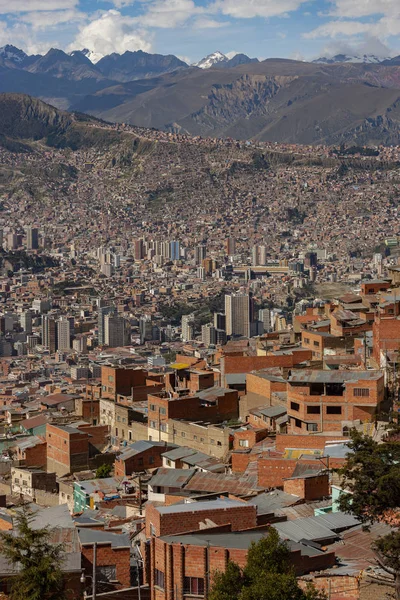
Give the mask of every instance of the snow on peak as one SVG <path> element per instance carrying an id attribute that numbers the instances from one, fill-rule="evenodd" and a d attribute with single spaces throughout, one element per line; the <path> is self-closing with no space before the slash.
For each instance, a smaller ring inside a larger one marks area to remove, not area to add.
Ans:
<path id="1" fill-rule="evenodd" d="M 339 54 L 330 58 L 324 57 L 318 59 L 313 61 L 314 63 L 323 64 L 353 63 L 372 64 L 379 64 L 388 58 L 381 58 L 374 55 L 369 55 L 365 54 L 361 55 L 351 55 Z"/>
<path id="2" fill-rule="evenodd" d="M 13 62 L 18 63 L 23 62 L 27 58 L 27 54 L 23 51 L 16 47 L 8 44 L 0 48 L 0 56 L 4 58 Z"/>
<path id="3" fill-rule="evenodd" d="M 85 56 L 89 60 L 94 64 L 98 62 L 104 55 L 101 54 L 90 50 L 86 48 L 85 49 L 72 51 L 70 54 L 72 57 L 75 53 L 79 52 Z"/>
<path id="4" fill-rule="evenodd" d="M 209 55 L 193 65 L 202 69 L 208 69 L 219 63 L 228 62 L 229 59 L 221 52 L 217 51 Z"/>

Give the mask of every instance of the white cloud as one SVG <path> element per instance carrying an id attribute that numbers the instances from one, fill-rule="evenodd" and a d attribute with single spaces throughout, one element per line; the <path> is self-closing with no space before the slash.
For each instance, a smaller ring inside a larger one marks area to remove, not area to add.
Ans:
<path id="1" fill-rule="evenodd" d="M 72 10 L 54 11 L 47 11 L 42 12 L 40 11 L 25 13 L 19 17 L 19 21 L 31 25 L 34 30 L 41 30 L 53 27 L 62 24 L 82 21 L 86 20 L 86 15 L 75 10 L 71 9 Z"/>
<path id="2" fill-rule="evenodd" d="M 261 17 L 265 18 L 279 16 L 286 16 L 288 12 L 292 12 L 296 10 L 309 0 L 282 0 L 278 2 L 277 0 L 217 0 L 211 8 L 215 11 L 236 18 L 248 18 Z"/>
<path id="3" fill-rule="evenodd" d="M 144 14 L 136 19 L 142 26 L 162 28 L 175 28 L 185 24 L 193 16 L 204 13 L 204 9 L 197 6 L 193 0 L 157 0 L 148 5 L 148 11 Z"/>
<path id="4" fill-rule="evenodd" d="M 109 10 L 97 18 L 82 27 L 75 39 L 69 46 L 70 50 L 87 47 L 94 52 L 103 55 L 103 56 L 114 52 L 123 53 L 128 50 L 132 51 L 136 50 L 151 51 L 152 47 L 151 36 L 145 29 L 138 28 L 137 19 L 127 16 L 123 16 L 119 11 L 113 10 Z"/>
<path id="5" fill-rule="evenodd" d="M 307 39 L 326 38 L 337 38 L 343 36 L 352 37 L 362 35 L 362 34 L 376 38 L 385 39 L 392 36 L 396 36 L 400 34 L 400 18 L 395 18 L 383 17 L 376 22 L 368 23 L 357 21 L 344 21 L 340 20 L 332 21 L 320 26 L 313 30 L 304 34 L 303 37 Z"/>
<path id="6" fill-rule="evenodd" d="M 11 2 L 8 0 L 0 0 L 0 14 L 10 14 L 24 12 L 43 11 L 66 10 L 75 8 L 78 4 L 78 0 L 14 0 Z"/>
<path id="7" fill-rule="evenodd" d="M 216 20 L 205 17 L 200 17 L 196 19 L 195 20 L 193 26 L 196 29 L 212 29 L 221 28 L 226 26 L 229 24 L 226 22 L 216 21 Z"/>
<path id="8" fill-rule="evenodd" d="M 382 58 L 387 58 L 394 54 L 392 49 L 378 39 L 373 37 L 367 37 L 361 41 L 357 42 L 346 40 L 335 40 L 327 44 L 319 54 L 319 56 L 331 57 L 340 54 L 354 56 L 373 55 Z"/>
<path id="9" fill-rule="evenodd" d="M 330 13 L 333 16 L 348 18 L 358 18 L 375 15 L 396 16 L 400 15 L 400 4 L 398 0 L 335 0 L 332 2 L 333 7 Z"/>

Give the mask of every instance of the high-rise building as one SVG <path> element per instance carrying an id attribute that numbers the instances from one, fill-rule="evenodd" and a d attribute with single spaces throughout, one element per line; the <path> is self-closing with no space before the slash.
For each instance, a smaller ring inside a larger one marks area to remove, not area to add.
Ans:
<path id="1" fill-rule="evenodd" d="M 258 313 L 258 320 L 262 322 L 263 324 L 264 332 L 266 333 L 271 331 L 271 314 L 269 309 L 260 309 Z"/>
<path id="2" fill-rule="evenodd" d="M 233 238 L 227 238 L 225 241 L 225 251 L 228 256 L 231 256 L 235 254 L 236 248 L 236 240 Z"/>
<path id="3" fill-rule="evenodd" d="M 42 344 L 45 348 L 49 350 L 50 354 L 56 353 L 57 345 L 57 327 L 56 322 L 54 316 L 50 315 L 43 315 L 42 320 Z"/>
<path id="4" fill-rule="evenodd" d="M 139 320 L 140 342 L 142 345 L 146 341 L 152 340 L 152 320 L 151 315 L 142 315 Z"/>
<path id="5" fill-rule="evenodd" d="M 22 328 L 27 335 L 31 335 L 32 333 L 32 312 L 28 310 L 21 313 L 20 322 Z"/>
<path id="6" fill-rule="evenodd" d="M 251 300 L 248 294 L 232 294 L 230 295 L 225 295 L 226 332 L 228 336 L 239 336 L 250 337 L 251 333 L 250 325 L 251 319 Z"/>
<path id="7" fill-rule="evenodd" d="M 182 341 L 187 342 L 193 340 L 195 331 L 195 326 L 194 321 L 195 317 L 193 313 L 188 315 L 184 315 L 181 322 L 182 332 Z"/>
<path id="8" fill-rule="evenodd" d="M 144 247 L 143 240 L 141 239 L 135 241 L 134 252 L 135 256 L 135 260 L 142 260 L 144 257 Z"/>
<path id="9" fill-rule="evenodd" d="M 225 330 L 226 328 L 226 317 L 224 313 L 214 313 L 213 317 L 213 321 L 215 329 L 220 330 Z"/>
<path id="10" fill-rule="evenodd" d="M 105 344 L 112 348 L 123 346 L 125 345 L 125 319 L 122 317 L 115 314 L 109 314 L 105 316 Z"/>
<path id="11" fill-rule="evenodd" d="M 161 256 L 166 259 L 170 259 L 171 257 L 171 246 L 169 242 L 165 241 L 166 242 L 161 242 L 160 248 L 161 252 Z"/>
<path id="12" fill-rule="evenodd" d="M 106 315 L 110 314 L 114 314 L 116 312 L 116 308 L 113 306 L 105 306 L 98 309 L 98 342 L 100 346 L 105 345 L 105 319 Z"/>
<path id="13" fill-rule="evenodd" d="M 13 250 L 17 248 L 18 246 L 18 238 L 16 234 L 12 232 L 9 232 L 7 236 L 7 246 L 8 250 Z"/>
<path id="14" fill-rule="evenodd" d="M 180 259 L 180 242 L 178 241 L 171 241 L 170 244 L 170 256 L 171 260 L 175 261 Z"/>
<path id="15" fill-rule="evenodd" d="M 34 250 L 39 248 L 39 240 L 38 229 L 33 227 L 28 227 L 27 230 L 27 249 L 30 250 Z"/>
<path id="16" fill-rule="evenodd" d="M 252 249 L 252 266 L 256 266 L 259 265 L 259 249 L 257 245 L 254 245 Z"/>
<path id="17" fill-rule="evenodd" d="M 202 265 L 202 261 L 206 258 L 207 252 L 207 248 L 205 244 L 202 244 L 195 247 L 195 264 L 198 265 Z"/>
<path id="18" fill-rule="evenodd" d="M 260 246 L 259 249 L 259 264 L 263 266 L 266 265 L 267 261 L 267 255 L 266 246 Z"/>
<path id="19" fill-rule="evenodd" d="M 63 352 L 71 350 L 71 344 L 70 337 L 71 339 L 70 326 L 70 322 L 68 318 L 63 315 L 57 322 L 57 337 L 58 335 L 57 350 Z"/>
<path id="20" fill-rule="evenodd" d="M 198 279 L 202 280 L 203 282 L 206 278 L 206 272 L 204 267 L 200 266 L 197 267 L 197 272 L 196 274 Z"/>
<path id="21" fill-rule="evenodd" d="M 212 323 L 202 325 L 202 341 L 205 346 L 215 345 L 216 343 L 217 338 L 216 334 L 216 330 Z"/>

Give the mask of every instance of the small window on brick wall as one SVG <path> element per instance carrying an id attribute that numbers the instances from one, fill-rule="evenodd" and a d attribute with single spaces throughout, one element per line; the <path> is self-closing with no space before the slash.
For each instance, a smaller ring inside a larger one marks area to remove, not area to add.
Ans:
<path id="1" fill-rule="evenodd" d="M 165 574 L 161 571 L 157 569 L 155 569 L 154 574 L 154 585 L 164 590 L 165 588 Z"/>
<path id="2" fill-rule="evenodd" d="M 367 388 L 354 388 L 353 392 L 353 396 L 358 397 L 369 397 L 370 394 L 370 390 Z"/>
<path id="3" fill-rule="evenodd" d="M 184 595 L 204 596 L 204 578 L 186 577 L 184 579 Z"/>
<path id="4" fill-rule="evenodd" d="M 342 413 L 342 407 L 340 406 L 327 406 L 326 411 L 327 414 L 336 415 L 341 415 Z"/>

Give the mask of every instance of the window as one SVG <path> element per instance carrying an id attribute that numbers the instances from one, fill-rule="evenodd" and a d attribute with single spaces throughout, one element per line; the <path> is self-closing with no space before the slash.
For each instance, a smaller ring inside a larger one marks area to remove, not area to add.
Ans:
<path id="1" fill-rule="evenodd" d="M 185 438 L 186 437 L 186 433 L 185 432 L 181 432 L 181 437 Z"/>
<path id="2" fill-rule="evenodd" d="M 118 436 L 118 428 L 115 428 L 115 435 Z"/>
<path id="3" fill-rule="evenodd" d="M 219 441 L 217 441 L 217 446 L 222 446 L 222 443 Z"/>
<path id="4" fill-rule="evenodd" d="M 184 577 L 184 594 L 191 595 L 200 596 L 204 596 L 204 579 L 202 578 L 188 577 Z"/>
<path id="5" fill-rule="evenodd" d="M 318 347 L 320 346 L 320 342 L 316 341 L 313 342 L 314 347 Z"/>
<path id="6" fill-rule="evenodd" d="M 310 339 L 308 338 L 304 338 L 304 343 L 309 344 L 310 343 Z"/>
<path id="7" fill-rule="evenodd" d="M 120 422 L 121 422 L 121 418 L 119 414 L 117 417 L 117 421 Z"/>
<path id="8" fill-rule="evenodd" d="M 129 441 L 133 440 L 132 439 L 132 431 L 129 431 L 128 433 Z"/>
<path id="9" fill-rule="evenodd" d="M 314 432 L 318 431 L 318 425 L 315 423 L 308 423 L 307 426 L 307 431 Z"/>
<path id="10" fill-rule="evenodd" d="M 302 428 L 302 423 L 299 419 L 295 419 L 295 426 L 299 428 Z"/>
<path id="11" fill-rule="evenodd" d="M 160 431 L 165 433 L 168 432 L 168 427 L 167 423 L 160 423 Z"/>
<path id="12" fill-rule="evenodd" d="M 28 484 L 26 480 L 23 480 L 22 483 L 23 486 L 27 486 Z"/>
<path id="13" fill-rule="evenodd" d="M 165 407 L 160 407 L 159 411 L 160 415 L 165 415 L 167 414 L 166 409 Z"/>
<path id="14" fill-rule="evenodd" d="M 307 406 L 307 414 L 320 414 L 320 406 Z"/>
<path id="15" fill-rule="evenodd" d="M 162 589 L 163 591 L 165 588 L 165 574 L 161 571 L 155 568 L 154 573 L 154 585 Z"/>
<path id="16" fill-rule="evenodd" d="M 156 406 L 154 404 L 150 404 L 150 411 L 156 411 Z"/>
<path id="17" fill-rule="evenodd" d="M 210 439 L 210 444 L 213 445 L 215 444 L 215 440 L 214 439 Z"/>
<path id="18" fill-rule="evenodd" d="M 149 464 L 153 464 L 154 462 L 154 458 L 155 457 L 151 456 L 149 458 Z"/>
<path id="19" fill-rule="evenodd" d="M 15 484 L 19 484 L 19 478 L 15 478 L 14 481 Z"/>
<path id="20" fill-rule="evenodd" d="M 114 377 L 111 375 L 108 376 L 108 381 L 111 383 L 115 382 L 114 381 Z"/>
<path id="21" fill-rule="evenodd" d="M 299 404 L 295 402 L 291 402 L 291 410 L 298 411 L 299 411 L 300 406 Z"/>
<path id="22" fill-rule="evenodd" d="M 139 465 L 143 465 L 143 457 L 139 457 L 141 458 L 138 458 L 138 463 Z"/>
<path id="23" fill-rule="evenodd" d="M 353 392 L 353 396 L 358 397 L 369 397 L 370 393 L 369 394 L 370 390 L 367 388 L 354 388 Z"/>
<path id="24" fill-rule="evenodd" d="M 157 427 L 156 421 L 152 420 L 150 422 L 150 427 L 154 429 Z"/>
<path id="25" fill-rule="evenodd" d="M 154 526 L 150 521 L 150 534 L 151 536 L 155 536 L 156 535 L 156 531 Z"/>
<path id="26" fill-rule="evenodd" d="M 241 447 L 245 447 L 245 448 L 249 447 L 249 441 L 245 439 L 241 439 L 240 441 L 239 439 L 239 446 Z"/>
<path id="27" fill-rule="evenodd" d="M 204 438 L 202 436 L 200 439 L 200 442 L 204 442 Z"/>
<path id="28" fill-rule="evenodd" d="M 96 569 L 96 577 L 99 582 L 105 582 L 116 581 L 117 578 L 116 573 L 116 565 L 106 565 L 102 566 L 97 566 Z"/>
<path id="29" fill-rule="evenodd" d="M 64 440 L 64 445 L 68 444 L 67 443 L 67 440 Z"/>
<path id="30" fill-rule="evenodd" d="M 341 415 L 342 413 L 342 407 L 340 406 L 327 406 L 326 411 L 327 414 L 336 415 Z"/>
<path id="31" fill-rule="evenodd" d="M 195 436 L 194 434 L 193 439 L 196 440 L 198 439 L 196 434 Z"/>

